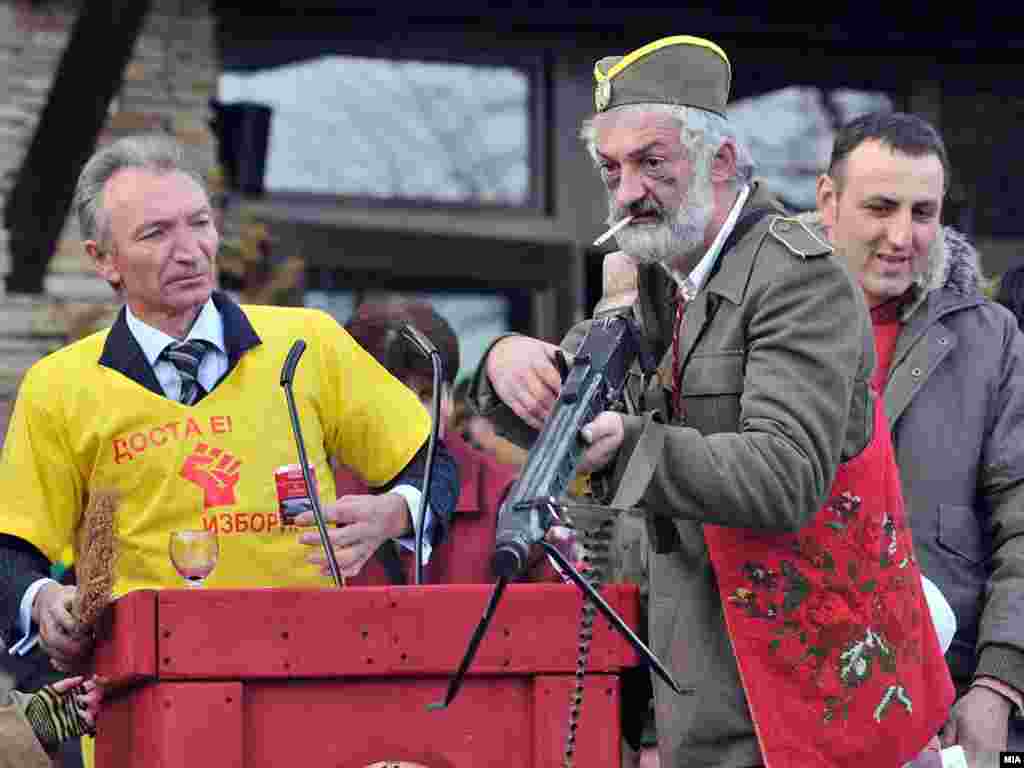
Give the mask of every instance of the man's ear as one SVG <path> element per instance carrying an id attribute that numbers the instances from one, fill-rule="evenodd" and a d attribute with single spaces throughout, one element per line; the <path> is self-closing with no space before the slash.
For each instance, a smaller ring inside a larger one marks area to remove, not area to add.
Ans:
<path id="1" fill-rule="evenodd" d="M 732 181 L 736 177 L 737 161 L 737 153 L 735 145 L 732 140 L 727 139 L 722 144 L 711 159 L 710 178 L 713 183 L 724 183 Z"/>
<path id="2" fill-rule="evenodd" d="M 94 240 L 85 240 L 83 244 L 87 255 L 94 269 L 101 278 L 112 285 L 120 284 L 121 278 L 113 259 L 112 249 L 101 249 L 98 243 Z"/>
<path id="3" fill-rule="evenodd" d="M 821 216 L 823 224 L 830 230 L 835 223 L 838 200 L 838 189 L 834 179 L 827 174 L 823 174 L 817 179 L 816 190 L 816 203 L 817 209 Z"/>

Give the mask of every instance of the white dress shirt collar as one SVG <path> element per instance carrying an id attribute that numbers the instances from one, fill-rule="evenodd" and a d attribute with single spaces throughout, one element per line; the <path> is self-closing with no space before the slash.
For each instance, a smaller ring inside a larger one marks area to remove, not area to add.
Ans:
<path id="1" fill-rule="evenodd" d="M 126 322 L 130 331 L 141 347 L 147 360 L 151 365 L 155 365 L 160 355 L 168 344 L 179 341 L 162 331 L 147 324 L 135 316 L 126 303 Z M 209 342 L 226 355 L 226 349 L 224 339 L 223 321 L 212 299 L 208 299 L 202 308 L 185 340 L 200 339 Z"/>
<path id="2" fill-rule="evenodd" d="M 680 279 L 678 274 L 666 266 L 665 268 L 677 283 L 686 301 L 692 300 L 702 288 L 719 257 L 725 242 L 734 229 L 740 213 L 750 193 L 749 185 L 744 184 L 741 188 L 733 205 L 726 219 L 708 250 L 687 277 Z"/>

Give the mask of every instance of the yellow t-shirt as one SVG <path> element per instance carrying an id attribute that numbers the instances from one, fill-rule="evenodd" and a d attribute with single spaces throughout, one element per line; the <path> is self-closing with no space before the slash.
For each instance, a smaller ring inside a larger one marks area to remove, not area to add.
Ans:
<path id="1" fill-rule="evenodd" d="M 308 458 L 315 471 L 322 503 L 335 499 L 333 475 L 326 458 L 334 456 L 375 487 L 389 482 L 409 461 L 429 436 L 429 416 L 415 395 L 368 355 L 331 317 L 317 310 L 256 306 L 242 308 L 262 342 L 242 354 L 237 364 L 211 393 L 191 407 L 155 394 L 119 372 L 99 364 L 108 330 L 52 353 L 32 367 L 23 380 L 0 463 L 0 532 L 26 539 L 53 561 L 59 560 L 77 528 L 91 491 L 118 491 L 116 596 L 134 589 L 184 585 L 167 556 L 169 532 L 184 528 L 213 528 L 219 533 L 219 561 L 206 583 L 211 587 L 327 586 L 331 582 L 304 560 L 312 548 L 297 543 L 298 529 L 280 526 L 274 470 L 299 461 L 280 373 L 291 344 L 300 337 L 308 344 L 296 370 L 293 388 Z"/>
<path id="2" fill-rule="evenodd" d="M 410 460 L 429 437 L 429 416 L 417 397 L 374 360 L 331 317 L 317 310 L 251 306 L 242 308 L 262 343 L 246 351 L 213 392 L 191 407 L 153 393 L 121 373 L 99 363 L 109 331 L 100 332 L 47 356 L 30 369 L 23 380 L 0 462 L 0 531 L 29 541 L 53 561 L 65 558 L 92 491 L 118 491 L 115 597 L 134 589 L 184 585 L 168 558 L 169 532 L 184 528 L 212 528 L 218 532 L 219 561 L 206 583 L 211 587 L 330 586 L 330 581 L 304 560 L 312 548 L 298 544 L 298 528 L 280 526 L 274 469 L 299 461 L 280 373 L 290 347 L 300 337 L 308 343 L 294 376 L 293 391 L 308 460 L 315 469 L 320 500 L 325 504 L 336 497 L 328 455 L 355 470 L 371 487 L 388 483 Z M 93 766 L 93 740 L 82 738 L 86 768 Z"/>

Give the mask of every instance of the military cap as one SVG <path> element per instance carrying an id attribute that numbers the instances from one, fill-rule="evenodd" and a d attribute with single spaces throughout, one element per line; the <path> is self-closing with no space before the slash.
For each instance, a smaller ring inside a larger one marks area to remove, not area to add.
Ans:
<path id="1" fill-rule="evenodd" d="M 622 105 L 640 103 L 663 103 L 696 107 L 724 116 L 731 82 L 731 66 L 725 52 L 711 40 L 686 35 L 659 39 L 625 55 L 604 57 L 595 64 L 595 106 L 598 112 Z"/>

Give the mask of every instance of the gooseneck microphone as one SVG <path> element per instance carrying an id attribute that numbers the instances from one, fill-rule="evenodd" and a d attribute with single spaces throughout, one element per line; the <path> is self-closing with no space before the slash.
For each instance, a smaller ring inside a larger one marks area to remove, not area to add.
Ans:
<path id="1" fill-rule="evenodd" d="M 292 384 L 298 363 L 306 347 L 306 343 L 299 338 L 293 345 L 289 351 L 281 372 L 280 383 L 285 393 L 290 414 L 292 427 L 298 451 L 300 465 L 316 523 L 318 528 L 322 545 L 334 583 L 339 587 L 344 585 L 329 538 L 317 491 L 312 479 L 301 431 L 300 424 L 292 390 Z"/>
<path id="2" fill-rule="evenodd" d="M 432 371 L 431 426 L 425 463 L 424 477 L 419 509 L 416 513 L 415 540 L 415 584 L 421 584 L 423 567 L 422 556 L 425 515 L 429 501 L 432 471 L 435 460 L 440 421 L 441 382 L 443 377 L 443 363 L 436 347 L 423 333 L 410 324 L 404 324 L 401 330 L 402 337 L 409 342 L 431 361 Z"/>

